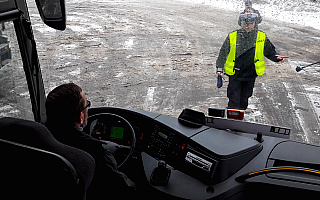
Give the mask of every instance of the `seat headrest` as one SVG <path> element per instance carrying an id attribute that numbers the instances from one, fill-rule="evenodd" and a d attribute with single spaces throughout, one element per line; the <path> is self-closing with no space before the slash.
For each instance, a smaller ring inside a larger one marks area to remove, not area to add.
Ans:
<path id="1" fill-rule="evenodd" d="M 31 121 L 20 119 L 7 117 L 3 118 L 0 118 L 0 138 L 6 140 L 34 147 L 55 153 L 62 156 L 68 160 L 74 167 L 83 179 L 86 190 L 91 182 L 93 177 L 95 169 L 95 164 L 94 160 L 91 155 L 79 149 L 65 145 L 56 140 L 53 136 L 45 126 L 39 123 Z"/>
<path id="2" fill-rule="evenodd" d="M 1 154 L 0 159 L 1 164 L 0 177 L 1 177 L 0 182 L 1 185 L 0 190 L 0 198 L 21 199 L 46 200 L 85 200 L 85 188 L 80 176 L 71 163 L 60 155 L 41 149 L 1 139 L 0 140 L 0 150 Z"/>

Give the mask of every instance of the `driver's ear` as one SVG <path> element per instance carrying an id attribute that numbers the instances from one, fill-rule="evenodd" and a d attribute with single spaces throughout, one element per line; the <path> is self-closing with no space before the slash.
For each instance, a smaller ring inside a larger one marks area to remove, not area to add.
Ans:
<path id="1" fill-rule="evenodd" d="M 84 120 L 85 116 L 83 112 L 80 112 L 80 120 L 79 121 L 81 126 L 84 122 Z"/>

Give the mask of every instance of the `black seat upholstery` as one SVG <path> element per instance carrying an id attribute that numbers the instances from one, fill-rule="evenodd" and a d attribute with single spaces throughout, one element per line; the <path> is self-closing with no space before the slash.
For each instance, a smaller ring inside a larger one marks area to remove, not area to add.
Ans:
<path id="1" fill-rule="evenodd" d="M 95 169 L 94 159 L 87 153 L 83 151 L 63 144 L 57 141 L 51 134 L 44 125 L 34 122 L 20 119 L 10 118 L 0 118 L 0 198 L 17 199 L 85 199 L 85 192 L 89 185 L 93 177 Z"/>

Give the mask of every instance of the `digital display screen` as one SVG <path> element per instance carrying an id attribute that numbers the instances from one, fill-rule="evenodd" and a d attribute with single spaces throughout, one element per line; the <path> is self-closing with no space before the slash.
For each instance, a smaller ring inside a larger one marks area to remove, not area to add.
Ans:
<path id="1" fill-rule="evenodd" d="M 93 133 L 97 135 L 101 135 L 103 134 L 99 131 L 95 131 L 97 132 L 95 132 Z"/>
<path id="2" fill-rule="evenodd" d="M 111 127 L 111 131 L 110 136 L 112 138 L 119 139 L 123 139 L 124 137 L 124 128 L 122 127 Z"/>
<path id="3" fill-rule="evenodd" d="M 169 137 L 165 134 L 161 132 L 158 132 L 158 135 L 163 138 L 166 139 Z"/>
<path id="4" fill-rule="evenodd" d="M 230 115 L 236 115 L 234 116 L 240 115 L 240 113 L 236 111 L 228 111 Z"/>

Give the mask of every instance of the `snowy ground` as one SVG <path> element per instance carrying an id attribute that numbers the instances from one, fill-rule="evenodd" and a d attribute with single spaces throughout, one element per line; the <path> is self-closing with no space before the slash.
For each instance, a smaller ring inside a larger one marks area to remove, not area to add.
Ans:
<path id="1" fill-rule="evenodd" d="M 264 18 L 273 20 L 277 20 L 282 22 L 296 24 L 301 25 L 307 27 L 309 26 L 316 29 L 320 29 L 320 5 L 319 1 L 305 0 L 264 0 L 266 1 L 258 0 L 252 0 L 253 8 L 257 9 Z M 242 11 L 244 7 L 244 0 L 178 0 L 184 2 L 188 2 L 194 4 L 201 4 L 211 6 L 215 8 L 221 9 L 238 12 Z"/>
<path id="2" fill-rule="evenodd" d="M 225 108 L 227 104 L 226 89 L 227 81 L 221 89 L 216 89 L 215 62 L 222 44 L 228 33 L 239 28 L 237 24 L 238 15 L 243 9 L 242 1 L 224 0 L 185 0 L 181 1 L 167 0 L 162 1 L 152 0 L 95 0 L 87 1 L 72 0 L 67 2 L 67 29 L 62 32 L 46 27 L 40 19 L 32 0 L 28 3 L 41 66 L 45 85 L 47 92 L 61 83 L 74 82 L 81 86 L 94 106 L 109 106 L 139 109 L 165 114 L 177 117 L 184 108 L 192 108 L 206 113 L 209 107 Z M 292 128 L 292 139 L 319 145 L 320 87 L 319 78 L 320 66 L 315 66 L 297 73 L 294 67 L 318 61 L 320 52 L 319 15 L 319 3 L 313 4 L 307 1 L 264 1 L 260 3 L 254 3 L 264 19 L 259 28 L 266 32 L 280 54 L 290 56 L 290 60 L 282 64 L 276 64 L 270 61 L 266 63 L 267 70 L 265 75 L 257 79 L 254 95 L 250 100 L 250 105 L 245 120 L 259 123 L 263 123 Z M 295 14 L 297 21 L 290 20 Z M 300 13 L 299 8 L 304 9 Z"/>

